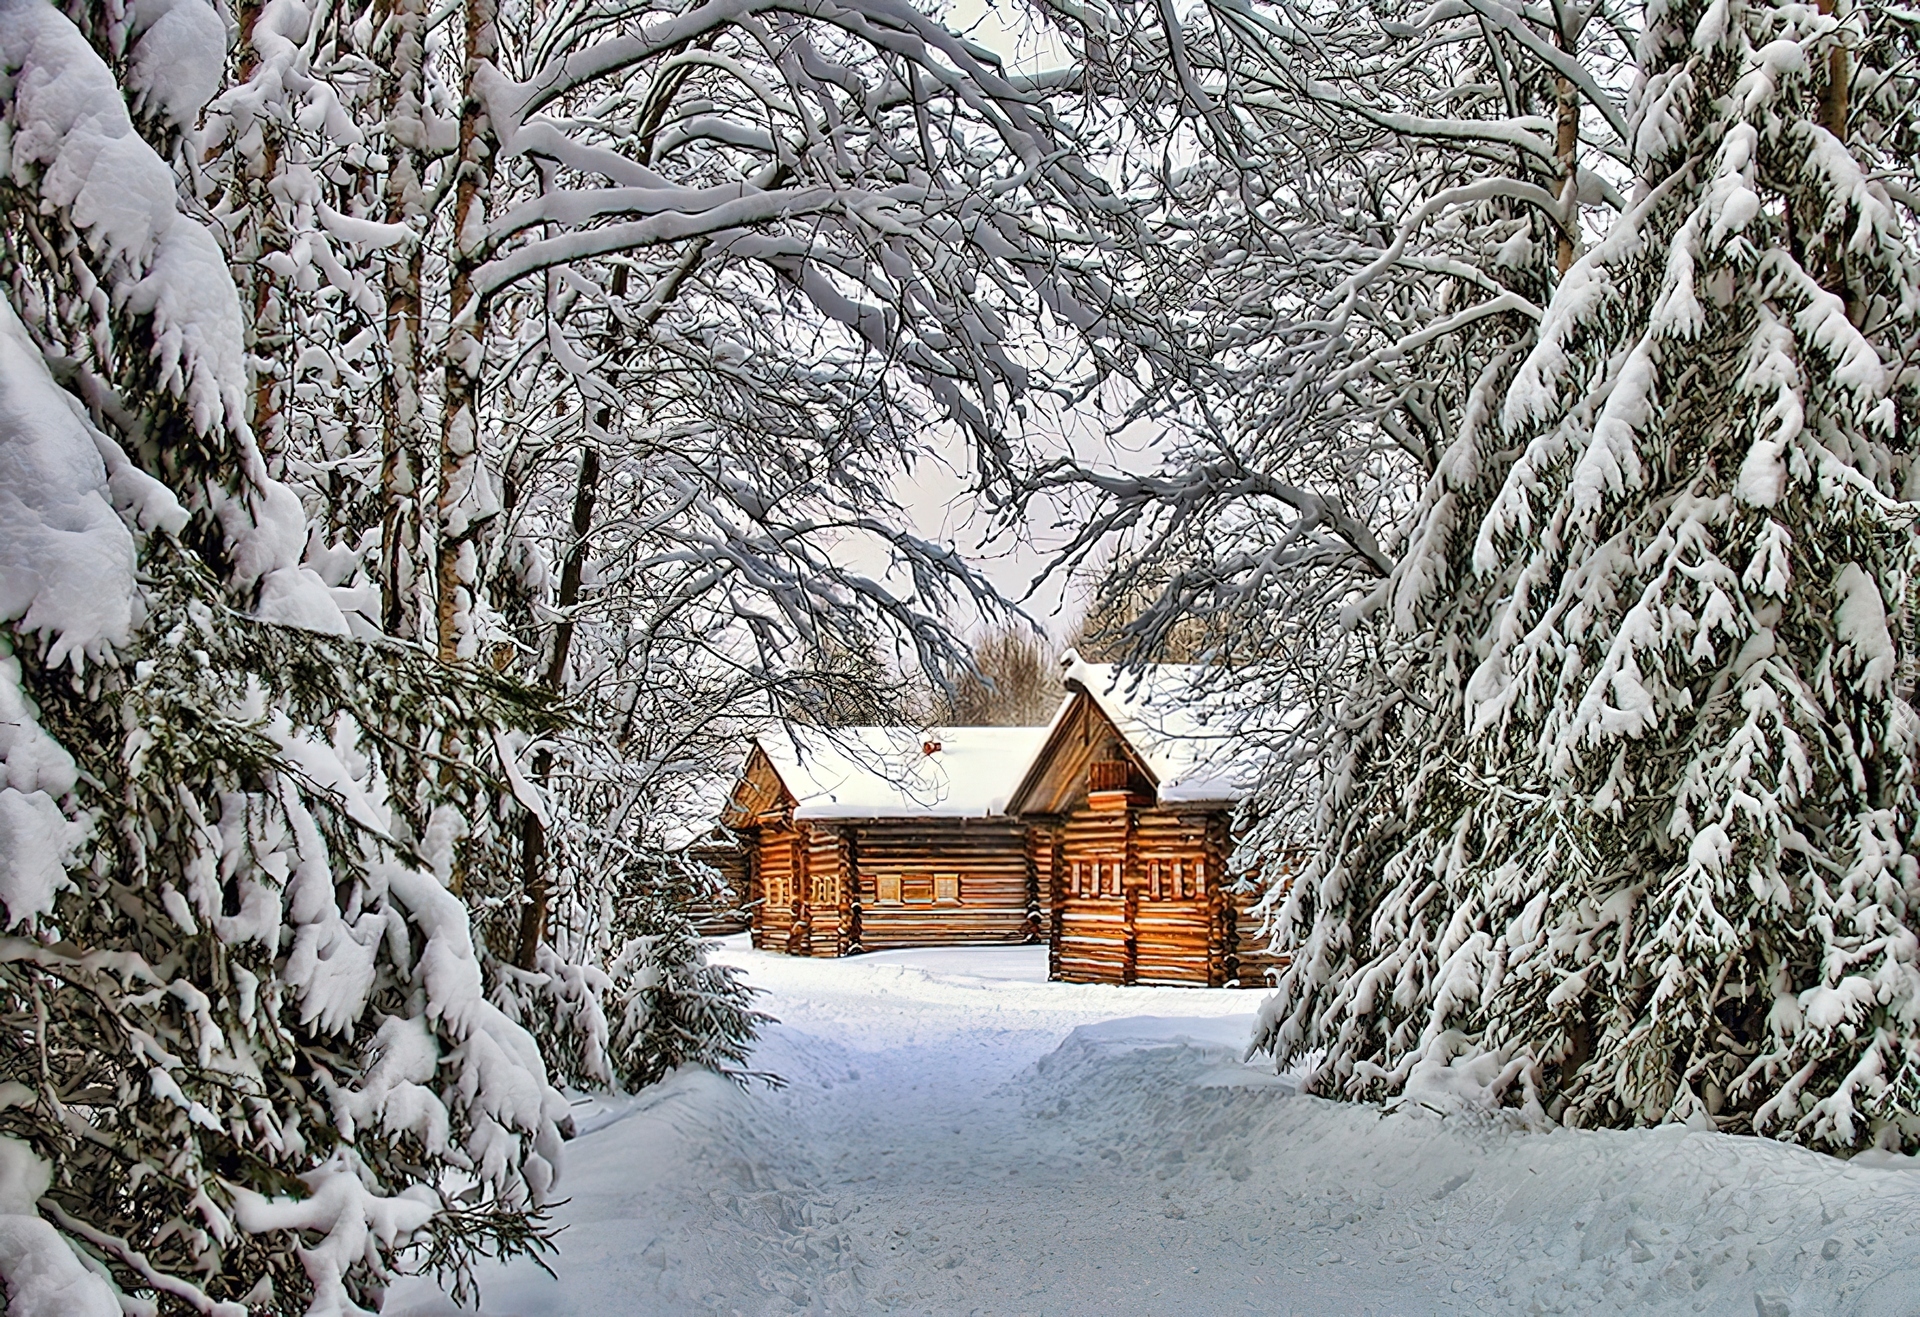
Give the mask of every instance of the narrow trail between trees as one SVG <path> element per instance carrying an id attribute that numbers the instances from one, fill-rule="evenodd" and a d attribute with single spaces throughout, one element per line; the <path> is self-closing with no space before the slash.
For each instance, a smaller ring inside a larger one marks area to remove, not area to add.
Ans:
<path id="1" fill-rule="evenodd" d="M 1763 1143 L 1689 1131 L 1527 1134 L 1493 1120 L 1404 1114 L 1295 1096 L 1288 1082 L 1237 1060 L 1258 992 L 1048 985 L 1039 947 L 889 953 L 840 962 L 795 960 L 729 947 L 779 1018 L 756 1059 L 787 1086 L 740 1091 L 711 1076 L 681 1076 L 627 1103 L 580 1106 L 581 1136 L 569 1146 L 556 1281 L 524 1263 L 482 1274 L 484 1312 L 494 1317 L 619 1317 L 685 1313 L 1166 1314 L 1628 1311 L 1911 1316 L 1920 1309 L 1920 1177 L 1901 1159 L 1870 1167 Z M 459 1311 L 418 1280 L 389 1294 L 389 1317 L 430 1317 Z"/>

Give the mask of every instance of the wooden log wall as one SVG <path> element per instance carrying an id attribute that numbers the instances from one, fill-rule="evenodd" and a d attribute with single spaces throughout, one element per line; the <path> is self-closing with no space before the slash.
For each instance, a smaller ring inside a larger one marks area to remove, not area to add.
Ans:
<path id="1" fill-rule="evenodd" d="M 1057 978 L 1071 982 L 1133 982 L 1135 944 L 1127 915 L 1124 884 L 1130 817 L 1128 809 L 1082 807 L 1066 817 L 1061 827 L 1059 929 Z"/>
<path id="2" fill-rule="evenodd" d="M 746 845 L 713 844 L 690 847 L 687 853 L 690 858 L 715 870 L 721 879 L 721 891 L 710 894 L 703 891 L 690 904 L 688 912 L 697 931 L 704 937 L 718 937 L 747 930 L 749 926 L 748 908 L 752 900 L 750 876 L 752 848 Z"/>
<path id="3" fill-rule="evenodd" d="M 1260 891 L 1233 891 L 1229 893 L 1237 926 L 1236 975 L 1240 987 L 1258 987 L 1270 985 L 1274 974 L 1289 963 L 1290 956 L 1270 952 L 1266 938 L 1261 933 L 1262 918 L 1253 910 L 1263 897 Z"/>
<path id="4" fill-rule="evenodd" d="M 804 876 L 800 834 L 790 827 L 766 826 L 757 831 L 750 888 L 753 944 L 764 950 L 806 954 L 800 947 L 811 948 L 799 897 Z"/>
<path id="5" fill-rule="evenodd" d="M 1151 983 L 1223 986 L 1240 979 L 1237 938 L 1240 906 L 1223 884 L 1227 847 L 1225 811 L 1172 810 L 1149 805 L 1123 792 L 1100 791 L 1059 823 L 1050 977 L 1072 982 Z"/>
<path id="6" fill-rule="evenodd" d="M 830 957 L 847 954 L 852 926 L 852 917 L 848 859 L 849 839 L 837 829 L 808 824 L 801 827 L 805 850 L 804 916 L 810 919 L 810 946 L 803 954 Z"/>
<path id="7" fill-rule="evenodd" d="M 859 859 L 855 867 L 859 945 L 866 950 L 945 945 L 1013 944 L 1037 939 L 1031 919 L 1033 880 L 1023 825 L 1004 818 L 873 820 L 852 826 Z"/>
<path id="8" fill-rule="evenodd" d="M 1241 986 L 1254 987 L 1270 984 L 1277 973 L 1291 961 L 1286 953 L 1275 953 L 1268 949 L 1268 939 L 1261 933 L 1262 917 L 1254 911 L 1271 885 L 1278 883 L 1282 896 L 1304 864 L 1306 857 L 1303 851 L 1283 854 L 1267 871 L 1255 875 L 1255 882 L 1245 889 L 1230 892 L 1238 927 L 1237 963 Z"/>
<path id="9" fill-rule="evenodd" d="M 798 955 L 835 956 L 914 946 L 1013 944 L 1040 940 L 1040 878 L 1030 863 L 1024 825 L 1008 819 L 901 819 L 848 823 L 802 822 L 792 828 L 769 823 L 756 831 L 750 886 L 754 946 Z"/>
<path id="10" fill-rule="evenodd" d="M 1041 911 L 1039 935 L 1049 947 L 1049 979 L 1058 979 L 1060 975 L 1059 959 L 1062 943 L 1064 890 L 1061 883 L 1063 846 L 1061 830 L 1055 823 L 1045 820 L 1028 824 L 1025 837 L 1031 888 L 1038 894 Z"/>
<path id="11" fill-rule="evenodd" d="M 1221 986 L 1227 978 L 1228 928 L 1218 881 L 1220 870 L 1210 834 L 1210 816 L 1146 808 L 1134 812 L 1134 883 L 1138 896 L 1135 981 Z"/>

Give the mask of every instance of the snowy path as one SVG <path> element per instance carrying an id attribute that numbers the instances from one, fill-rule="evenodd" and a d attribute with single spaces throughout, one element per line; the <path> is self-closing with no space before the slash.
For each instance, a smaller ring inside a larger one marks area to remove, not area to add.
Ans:
<path id="1" fill-rule="evenodd" d="M 688 1313 L 1165 1314 L 1627 1311 L 1914 1316 L 1920 1308 L 1920 1172 L 1849 1165 L 1775 1145 L 1682 1131 L 1531 1134 L 1296 1097 L 1284 1082 L 1236 1060 L 1256 993 L 1047 985 L 1038 948 L 893 953 L 843 962 L 790 960 L 731 948 L 780 1018 L 758 1059 L 789 1087 L 740 1093 L 706 1075 L 679 1078 L 628 1107 L 589 1112 L 569 1153 L 558 1282 L 522 1265 L 484 1275 L 485 1311 L 495 1317 L 616 1317 Z M 457 1311 L 411 1281 L 389 1297 L 388 1317 L 425 1317 Z"/>

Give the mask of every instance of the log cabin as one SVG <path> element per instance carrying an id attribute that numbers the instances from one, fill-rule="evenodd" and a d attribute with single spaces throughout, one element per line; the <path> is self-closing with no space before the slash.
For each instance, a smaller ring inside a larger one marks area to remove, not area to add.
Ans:
<path id="1" fill-rule="evenodd" d="M 1028 826 L 1029 862 L 1048 911 L 1049 977 L 1070 982 L 1260 986 L 1283 961 L 1266 951 L 1251 910 L 1260 895 L 1229 877 L 1230 820 L 1255 768 L 1219 698 L 1207 694 L 1200 669 L 1162 664 L 1131 675 L 1111 665 L 1084 662 L 1069 650 L 1063 661 L 1068 694 L 1006 808 Z"/>
<path id="2" fill-rule="evenodd" d="M 703 881 L 696 884 L 688 902 L 688 912 L 698 933 L 704 937 L 717 937 L 748 931 L 749 885 L 749 852 L 736 834 L 716 826 L 711 832 L 681 848 L 679 855 L 691 866 L 703 871 Z"/>
<path id="3" fill-rule="evenodd" d="M 703 937 L 718 937 L 747 931 L 748 855 L 739 835 L 718 823 L 733 784 L 731 774 L 719 772 L 680 779 L 674 794 L 650 801 L 649 821 L 656 830 L 651 839 L 663 853 L 695 930 Z"/>
<path id="4" fill-rule="evenodd" d="M 1024 773 L 1045 729 L 986 727 L 940 728 L 857 727 L 824 731 L 793 729 L 757 737 L 726 811 L 726 823 L 743 837 L 749 858 L 750 930 L 756 948 L 823 957 L 916 946 L 1036 943 L 1044 934 L 1042 894 L 1030 865 L 1024 826 L 1005 812 L 1006 794 Z"/>

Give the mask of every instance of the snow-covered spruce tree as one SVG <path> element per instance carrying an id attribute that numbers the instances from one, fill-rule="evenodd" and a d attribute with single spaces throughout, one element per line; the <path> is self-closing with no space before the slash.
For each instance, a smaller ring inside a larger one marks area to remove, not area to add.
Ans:
<path id="1" fill-rule="evenodd" d="M 539 731 L 547 720 L 512 687 L 353 640 L 325 582 L 301 561 L 313 535 L 295 494 L 272 478 L 250 431 L 240 303 L 215 236 L 181 209 L 176 191 L 194 156 L 176 138 L 217 84 L 227 34 L 201 0 L 123 6 L 86 34 L 45 0 L 0 0 L 0 104 L 6 143 L 0 202 L 0 897 L 0 1276 L 9 1317 L 105 1317 L 125 1311 L 351 1313 L 375 1301 L 396 1255 L 414 1245 L 461 1277 L 479 1249 L 529 1247 L 555 1173 L 564 1111 L 531 1038 L 486 1001 L 467 911 L 446 886 L 453 862 L 446 828 L 414 848 L 396 841 L 379 746 L 466 745 L 465 758 L 443 757 L 446 804 L 500 794 L 473 752 L 510 724 Z"/>
<path id="2" fill-rule="evenodd" d="M 1564 276 L 1526 359 L 1476 390 L 1428 488 L 1411 552 L 1370 614 L 1385 662 L 1347 706 L 1349 737 L 1322 810 L 1329 841 L 1280 911 L 1280 934 L 1297 955 L 1264 1011 L 1260 1042 L 1283 1063 L 1310 1057 L 1309 1090 L 1360 1097 L 1469 1091 L 1580 1124 L 1632 1125 L 1684 1119 L 1836 1149 L 1920 1144 L 1920 964 L 1910 595 L 1915 549 L 1912 356 L 1920 282 L 1914 239 L 1912 25 L 1891 10 L 1692 0 L 1649 7 L 1631 108 L 1634 184 L 1627 211 Z"/>
<path id="3" fill-rule="evenodd" d="M 693 885 L 704 878 L 680 860 L 632 865 L 625 879 L 619 911 L 614 927 L 620 950 L 609 965 L 622 1009 L 612 1023 L 612 1055 L 622 1081 L 631 1088 L 654 1082 L 680 1066 L 702 1066 L 743 1080 L 752 1042 L 769 1017 L 749 1007 L 750 996 L 734 967 L 710 964 L 703 944 L 684 916 Z"/>

